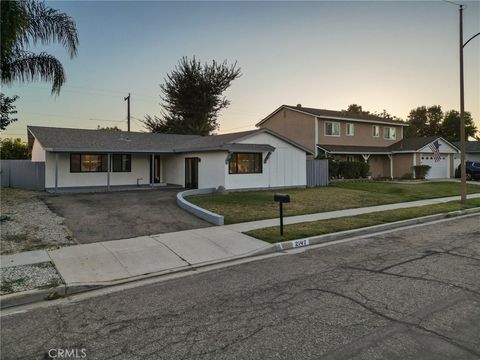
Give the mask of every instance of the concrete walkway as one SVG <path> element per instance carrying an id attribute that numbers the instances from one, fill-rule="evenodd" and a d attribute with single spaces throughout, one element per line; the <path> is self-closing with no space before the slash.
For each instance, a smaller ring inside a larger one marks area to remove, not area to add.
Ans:
<path id="1" fill-rule="evenodd" d="M 125 279 L 138 277 L 143 275 L 170 272 L 251 255 L 261 252 L 271 247 L 271 245 L 241 233 L 245 231 L 278 225 L 278 219 L 265 220 L 231 225 L 191 230 L 155 235 L 72 246 L 50 251 L 42 250 L 1 256 L 1 267 L 6 267 L 52 261 L 68 286 L 97 285 L 106 284 Z M 285 224 L 290 224 L 363 214 L 373 212 L 444 203 L 450 201 L 459 200 L 458 196 L 392 204 L 289 217 L 285 218 Z M 472 194 L 467 198 L 480 198 L 480 194 Z"/>

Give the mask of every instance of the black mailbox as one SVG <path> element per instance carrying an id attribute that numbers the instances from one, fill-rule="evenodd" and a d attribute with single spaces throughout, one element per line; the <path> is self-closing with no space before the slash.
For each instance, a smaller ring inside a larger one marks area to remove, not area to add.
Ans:
<path id="1" fill-rule="evenodd" d="M 290 201 L 290 196 L 286 194 L 274 194 L 274 201 L 276 202 L 285 203 L 289 203 Z"/>
<path id="2" fill-rule="evenodd" d="M 289 203 L 290 201 L 290 196 L 286 194 L 282 194 L 276 193 L 278 194 L 274 194 L 274 201 L 279 203 L 280 217 L 280 235 L 282 238 L 284 233 L 283 230 L 283 203 Z"/>

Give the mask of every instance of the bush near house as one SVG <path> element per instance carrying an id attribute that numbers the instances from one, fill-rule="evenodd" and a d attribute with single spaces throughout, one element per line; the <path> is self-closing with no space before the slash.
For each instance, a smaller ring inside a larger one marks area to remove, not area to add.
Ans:
<path id="1" fill-rule="evenodd" d="M 356 179 L 363 178 L 367 178 L 369 173 L 369 165 L 365 162 L 338 161 L 329 158 L 329 172 L 330 178 Z"/>
<path id="2" fill-rule="evenodd" d="M 416 179 L 425 179 L 426 175 L 427 175 L 429 170 L 430 170 L 431 166 L 427 165 L 417 165 L 412 167 Z"/>

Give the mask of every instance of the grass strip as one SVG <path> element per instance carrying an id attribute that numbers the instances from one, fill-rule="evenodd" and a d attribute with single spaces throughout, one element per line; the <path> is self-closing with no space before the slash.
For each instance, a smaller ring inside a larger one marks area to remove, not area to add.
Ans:
<path id="1" fill-rule="evenodd" d="M 274 243 L 280 241 L 292 240 L 321 235 L 371 226 L 431 215 L 472 208 L 480 207 L 480 198 L 467 200 L 464 205 L 459 201 L 454 201 L 441 204 L 429 205 L 377 212 L 359 215 L 329 219 L 288 225 L 284 226 L 284 238 L 280 237 L 278 226 L 254 230 L 245 232 L 245 234 L 270 243 Z"/>
<path id="2" fill-rule="evenodd" d="M 187 197 L 187 200 L 205 209 L 224 216 L 226 224 L 274 218 L 278 216 L 278 204 L 273 201 L 274 192 L 283 192 L 290 195 L 291 202 L 284 206 L 284 216 L 292 216 L 347 209 L 435 198 L 459 195 L 460 184 L 453 182 L 433 182 L 400 184 L 391 182 L 379 182 L 371 181 L 357 183 L 334 183 L 327 187 L 322 187 L 302 189 L 286 189 L 277 191 L 261 191 L 233 192 L 225 194 L 210 194 L 191 196 Z M 468 193 L 480 192 L 480 185 L 468 185 Z"/>

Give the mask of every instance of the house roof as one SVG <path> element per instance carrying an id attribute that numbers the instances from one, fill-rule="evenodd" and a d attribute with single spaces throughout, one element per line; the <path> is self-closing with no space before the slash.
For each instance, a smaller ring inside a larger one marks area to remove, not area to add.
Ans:
<path id="1" fill-rule="evenodd" d="M 332 154 L 356 154 L 354 153 L 363 154 L 375 153 L 382 154 L 389 154 L 399 152 L 415 152 L 421 150 L 422 148 L 436 140 L 440 139 L 455 148 L 457 147 L 440 137 L 436 136 L 429 137 L 425 137 L 405 138 L 387 147 L 369 146 L 331 145 L 316 144 L 318 148 Z"/>
<path id="2" fill-rule="evenodd" d="M 431 136 L 429 137 L 421 137 L 405 138 L 393 144 L 389 148 L 392 152 L 407 151 L 417 151 L 421 149 L 436 140 L 440 139 L 442 140 L 454 148 L 458 149 L 458 147 L 442 138 L 438 136 Z"/>
<path id="3" fill-rule="evenodd" d="M 289 109 L 295 111 L 322 118 L 329 119 L 345 120 L 357 122 L 363 122 L 385 124 L 390 124 L 400 126 L 409 126 L 406 122 L 399 120 L 389 119 L 381 117 L 376 115 L 368 114 L 358 114 L 348 113 L 343 111 L 339 111 L 299 106 L 281 105 L 280 107 L 256 124 L 257 127 L 269 119 L 269 118 L 282 109 Z"/>
<path id="4" fill-rule="evenodd" d="M 363 154 L 373 153 L 386 154 L 390 154 L 391 152 L 388 147 L 368 146 L 361 146 L 339 145 L 325 145 L 317 145 L 318 148 L 329 153 L 344 154 L 356 154 L 354 153 Z"/>
<path id="5" fill-rule="evenodd" d="M 302 150 L 311 153 L 308 149 L 267 129 L 262 129 L 219 135 L 206 136 L 132 132 L 65 128 L 29 126 L 27 128 L 30 147 L 35 137 L 46 151 L 57 152 L 102 152 L 121 153 L 125 152 L 132 153 L 178 153 L 208 151 L 274 151 L 275 147 L 268 144 L 257 144 L 237 143 L 241 140 L 262 132 L 266 132 L 281 139 Z"/>
<path id="6" fill-rule="evenodd" d="M 480 153 L 480 141 L 476 140 L 477 141 L 466 141 L 465 144 L 465 152 L 468 153 Z M 454 145 L 458 148 L 460 148 L 460 142 L 453 142 Z"/>

